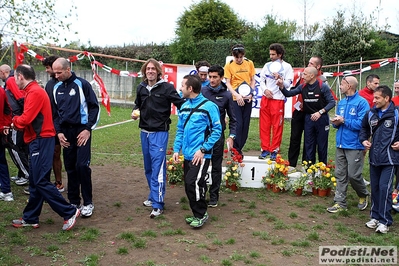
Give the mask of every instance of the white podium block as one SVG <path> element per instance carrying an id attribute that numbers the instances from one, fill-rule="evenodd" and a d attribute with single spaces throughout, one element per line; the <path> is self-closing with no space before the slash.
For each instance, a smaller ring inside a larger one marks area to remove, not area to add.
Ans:
<path id="1" fill-rule="evenodd" d="M 245 156 L 243 162 L 244 166 L 239 168 L 241 174 L 241 178 L 240 183 L 241 187 L 258 188 L 266 187 L 262 182 L 262 177 L 265 176 L 269 169 L 275 162 L 269 165 L 266 160 L 262 160 L 255 156 Z"/>

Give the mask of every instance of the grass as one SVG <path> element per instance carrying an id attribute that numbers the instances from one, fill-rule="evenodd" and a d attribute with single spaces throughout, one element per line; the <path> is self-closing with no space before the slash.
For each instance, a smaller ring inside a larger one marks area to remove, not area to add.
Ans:
<path id="1" fill-rule="evenodd" d="M 77 230 L 49 232 L 43 229 L 34 231 L 31 227 L 18 230 L 10 229 L 9 221 L 19 217 L 26 204 L 24 193 L 13 184 L 12 188 L 17 199 L 13 202 L 0 202 L 0 237 L 1 241 L 0 254 L 0 265 L 29 265 L 29 260 L 25 258 L 40 258 L 44 264 L 65 265 L 73 261 L 85 265 L 102 265 L 102 257 L 112 255 L 127 258 L 133 254 L 139 256 L 141 250 L 149 250 L 154 246 L 169 253 L 172 259 L 174 252 L 188 253 L 190 250 L 201 249 L 202 253 L 194 257 L 197 264 L 226 265 L 246 264 L 255 265 L 271 265 L 270 261 L 265 264 L 267 255 L 263 254 L 264 250 L 251 246 L 243 247 L 242 234 L 246 234 L 249 239 L 255 240 L 276 250 L 276 257 L 280 254 L 282 259 L 301 256 L 311 259 L 319 257 L 315 251 L 319 245 L 327 244 L 366 245 L 383 245 L 390 244 L 399 246 L 399 237 L 396 229 L 384 236 L 374 234 L 366 235 L 360 230 L 365 228 L 363 224 L 368 217 L 368 212 L 357 212 L 356 205 L 357 196 L 352 189 L 348 189 L 348 211 L 336 214 L 327 214 L 325 208 L 332 203 L 332 197 L 324 199 L 311 196 L 295 197 L 287 193 L 276 194 L 260 189 L 242 189 L 234 193 L 222 187 L 223 199 L 217 208 L 209 210 L 211 218 L 205 228 L 198 230 L 179 228 L 166 215 L 150 221 L 154 224 L 149 228 L 115 228 L 111 234 L 111 240 L 104 240 L 104 236 L 110 234 L 95 227 L 78 227 Z M 105 163 L 117 166 L 136 166 L 142 168 L 142 159 L 138 136 L 139 132 L 136 120 L 121 125 L 93 130 L 92 165 L 101 165 Z M 131 108 L 112 107 L 112 117 L 107 116 L 103 108 L 99 126 L 130 119 Z M 259 150 L 258 118 L 251 119 L 250 133 L 244 152 Z M 226 218 L 218 213 L 218 208 L 227 208 L 231 209 L 231 215 L 244 231 L 232 232 L 228 235 L 222 235 L 220 229 L 230 228 Z M 137 214 L 144 214 L 143 208 L 132 206 L 132 212 L 120 218 L 128 225 L 135 224 Z M 126 265 L 178 265 L 161 262 L 156 259 L 142 258 L 142 261 L 122 263 Z M 281 153 L 285 158 L 288 150 L 289 124 L 286 120 L 281 148 Z M 185 215 L 190 212 L 187 198 L 183 196 L 176 199 L 180 206 L 177 210 Z M 330 130 L 329 159 L 334 159 L 335 150 L 334 129 Z M 287 201 L 287 210 L 274 211 L 270 206 L 279 201 Z M 168 147 L 172 146 L 177 118 L 173 115 Z M 108 203 L 108 207 L 117 210 L 127 205 L 116 199 Z M 58 224 L 58 220 L 50 218 L 40 222 L 47 225 Z M 39 236 L 41 245 L 32 241 L 29 237 L 33 232 Z M 179 250 L 170 249 L 169 244 L 180 244 Z M 363 174 L 367 179 L 369 172 L 366 162 Z M 89 253 L 80 253 L 80 247 L 88 247 Z M 17 171 L 9 162 L 10 174 Z M 393 217 L 397 224 L 399 214 Z M 207 251 L 219 248 L 217 253 Z M 215 254 L 226 254 L 215 258 Z M 348 219 L 355 222 L 348 225 Z M 161 246 L 164 239 L 168 243 Z M 23 260 L 21 253 L 27 254 Z M 89 247 L 95 247 L 93 252 Z"/>

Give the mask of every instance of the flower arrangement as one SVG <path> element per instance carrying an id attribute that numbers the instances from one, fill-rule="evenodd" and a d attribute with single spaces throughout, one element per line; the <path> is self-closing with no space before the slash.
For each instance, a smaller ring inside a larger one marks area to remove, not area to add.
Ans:
<path id="1" fill-rule="evenodd" d="M 291 187 L 291 191 L 294 191 L 298 189 L 303 189 L 307 186 L 309 185 L 308 182 L 308 176 L 305 174 L 303 174 L 293 182 Z"/>
<path id="2" fill-rule="evenodd" d="M 172 157 L 168 160 L 167 161 L 167 177 L 168 181 L 170 184 L 174 184 L 179 183 L 183 181 L 184 173 L 184 157 L 185 156 L 181 155 L 179 157 L 179 163 L 175 163 Z"/>
<path id="3" fill-rule="evenodd" d="M 331 188 L 336 186 L 336 180 L 334 176 L 334 171 L 335 167 L 332 163 L 332 161 L 327 165 L 322 162 L 320 162 L 313 164 L 310 162 L 304 161 L 303 166 L 306 172 L 306 175 L 309 180 L 308 185 L 317 189 L 331 189 Z"/>
<path id="4" fill-rule="evenodd" d="M 230 185 L 234 184 L 238 187 L 239 187 L 241 178 L 241 173 L 239 170 L 239 166 L 244 166 L 242 163 L 242 155 L 234 148 L 232 148 L 232 155 L 231 159 L 226 161 L 226 169 L 225 174 L 223 179 Z M 227 152 L 226 150 L 225 153 Z"/>
<path id="5" fill-rule="evenodd" d="M 271 184 L 276 186 L 281 189 L 285 189 L 287 184 L 288 179 L 289 180 L 288 176 L 289 168 L 289 161 L 285 160 L 278 154 L 276 158 L 275 162 L 273 165 L 273 161 L 269 159 L 266 160 L 266 162 L 269 166 L 266 175 L 262 178 L 262 182 L 266 184 Z"/>

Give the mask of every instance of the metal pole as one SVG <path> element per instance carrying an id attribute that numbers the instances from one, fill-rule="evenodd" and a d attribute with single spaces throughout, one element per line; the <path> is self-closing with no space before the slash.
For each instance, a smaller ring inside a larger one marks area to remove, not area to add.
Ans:
<path id="1" fill-rule="evenodd" d="M 362 80 L 362 72 L 360 72 L 359 83 L 361 88 Z M 360 71 L 362 68 L 362 56 L 360 59 Z"/>
<path id="2" fill-rule="evenodd" d="M 396 60 L 394 70 L 394 81 L 395 81 L 398 79 L 396 78 L 397 76 L 398 60 L 397 62 L 398 58 L 398 53 L 396 53 Z"/>
<path id="3" fill-rule="evenodd" d="M 339 76 L 337 76 L 336 91 L 336 95 L 338 94 L 339 96 L 340 101 L 341 99 L 341 93 L 339 89 L 340 84 L 340 80 Z M 338 60 L 337 69 L 337 73 L 341 72 L 340 71 L 340 60 Z"/>

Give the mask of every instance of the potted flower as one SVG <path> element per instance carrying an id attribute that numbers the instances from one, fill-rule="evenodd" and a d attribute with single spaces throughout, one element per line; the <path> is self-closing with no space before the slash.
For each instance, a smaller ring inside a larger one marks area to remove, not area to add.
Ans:
<path id="1" fill-rule="evenodd" d="M 272 185 L 270 177 L 264 176 L 262 176 L 262 180 L 261 180 L 262 182 L 265 186 L 267 190 L 272 190 Z"/>
<path id="2" fill-rule="evenodd" d="M 185 156 L 181 155 L 179 157 L 179 163 L 175 163 L 172 157 L 167 161 L 167 179 L 169 183 L 170 184 L 175 185 L 173 184 L 179 183 L 183 181 L 184 173 L 184 157 Z"/>
<path id="3" fill-rule="evenodd" d="M 274 162 L 267 158 L 266 162 L 269 166 L 265 176 L 264 178 L 265 182 L 272 184 L 273 190 L 273 192 L 278 192 L 286 190 L 287 182 L 289 180 L 288 175 L 289 167 L 289 162 L 285 160 L 279 155 L 278 154 L 274 164 L 272 163 Z"/>
<path id="4" fill-rule="evenodd" d="M 295 193 L 296 195 L 300 196 L 303 194 L 303 190 L 308 183 L 308 176 L 305 174 L 303 174 L 293 182 L 291 187 L 291 191 Z"/>
<path id="5" fill-rule="evenodd" d="M 235 191 L 240 187 L 241 173 L 239 170 L 239 166 L 242 162 L 242 155 L 234 148 L 232 148 L 232 156 L 230 160 L 227 160 L 226 165 L 226 169 L 224 177 L 224 179 L 226 182 L 226 187 L 228 187 L 232 190 Z"/>
<path id="6" fill-rule="evenodd" d="M 333 172 L 334 166 L 331 164 L 327 165 L 322 162 L 320 162 L 313 164 L 309 162 L 304 161 L 303 164 L 310 184 L 312 186 L 313 194 L 316 194 L 320 196 L 326 196 L 330 194 L 331 189 L 334 185 L 335 181 L 335 177 L 333 176 L 334 170 Z"/>

